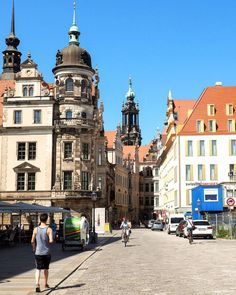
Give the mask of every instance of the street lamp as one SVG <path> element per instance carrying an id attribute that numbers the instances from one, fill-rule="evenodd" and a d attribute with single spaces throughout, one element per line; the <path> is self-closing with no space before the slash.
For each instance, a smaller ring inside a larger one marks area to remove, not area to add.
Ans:
<path id="1" fill-rule="evenodd" d="M 200 221 L 200 207 L 201 201 L 198 197 L 197 202 L 198 214 L 198 218 Z"/>
<path id="2" fill-rule="evenodd" d="M 92 243 L 96 243 L 97 239 L 95 229 L 95 204 L 97 200 L 97 194 L 94 190 L 91 195 L 91 198 L 93 202 L 93 215 L 92 220 L 93 218 L 92 228 L 92 232 L 93 232 L 91 241 Z"/>

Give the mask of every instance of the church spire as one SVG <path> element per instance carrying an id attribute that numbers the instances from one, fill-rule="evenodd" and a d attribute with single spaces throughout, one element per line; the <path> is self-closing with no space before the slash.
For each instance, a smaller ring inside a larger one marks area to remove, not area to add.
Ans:
<path id="1" fill-rule="evenodd" d="M 14 0 L 13 0 L 12 9 L 12 13 L 11 28 L 11 34 L 15 36 L 15 23 L 14 8 Z"/>
<path id="2" fill-rule="evenodd" d="M 79 29 L 76 23 L 76 0 L 74 0 L 74 5 L 73 20 L 71 28 L 70 26 L 69 37 L 69 44 L 79 45 L 79 43 L 78 38 L 80 34 Z"/>
<path id="3" fill-rule="evenodd" d="M 12 10 L 11 27 L 11 31 L 9 35 L 6 39 L 5 42 L 8 47 L 7 48 L 3 53 L 3 73 L 1 77 L 1 79 L 14 79 L 15 77 L 15 73 L 19 72 L 20 70 L 21 58 L 21 54 L 16 47 L 20 44 L 20 40 L 15 36 L 15 15 L 14 4 L 14 0 L 12 2 Z"/>
<path id="4" fill-rule="evenodd" d="M 129 101 L 130 98 L 130 100 L 134 100 L 135 96 L 135 94 L 132 89 L 132 80 L 130 75 L 129 77 L 129 86 L 128 91 L 126 95 L 126 97 Z"/>

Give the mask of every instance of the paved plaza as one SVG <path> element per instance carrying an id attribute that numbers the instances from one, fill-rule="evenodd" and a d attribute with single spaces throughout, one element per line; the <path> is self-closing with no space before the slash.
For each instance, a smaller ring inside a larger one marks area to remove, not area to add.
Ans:
<path id="1" fill-rule="evenodd" d="M 105 237 L 101 237 L 95 250 L 92 244 L 87 251 L 80 252 L 72 248 L 62 252 L 59 244 L 54 245 L 53 260 L 50 271 L 50 285 L 53 289 L 44 290 L 41 294 L 73 295 L 77 294 L 90 295 L 130 294 L 134 295 L 143 294 L 174 295 L 197 294 L 201 295 L 224 294 L 236 294 L 236 284 L 234 278 L 236 274 L 236 241 L 199 239 L 195 240 L 193 244 L 189 245 L 187 240 L 170 235 L 165 232 L 152 232 L 150 229 L 133 229 L 130 241 L 126 248 L 120 239 L 120 232 L 116 231 Z M 25 295 L 34 294 L 34 263 L 30 245 L 14 246 L 8 249 L 0 248 L 0 295 Z"/>

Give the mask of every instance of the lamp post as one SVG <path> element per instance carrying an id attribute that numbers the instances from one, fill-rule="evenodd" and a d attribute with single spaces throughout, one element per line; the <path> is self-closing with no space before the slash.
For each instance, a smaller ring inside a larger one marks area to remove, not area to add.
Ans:
<path id="1" fill-rule="evenodd" d="M 95 204 L 97 200 L 97 194 L 94 190 L 91 195 L 91 197 L 93 204 L 93 216 L 92 214 L 93 218 L 92 216 L 93 221 L 92 226 L 92 234 L 93 232 L 91 242 L 94 243 L 96 243 L 97 239 L 95 229 Z"/>
<path id="2" fill-rule="evenodd" d="M 198 215 L 198 219 L 200 219 L 200 207 L 201 201 L 198 197 L 197 201 Z"/>

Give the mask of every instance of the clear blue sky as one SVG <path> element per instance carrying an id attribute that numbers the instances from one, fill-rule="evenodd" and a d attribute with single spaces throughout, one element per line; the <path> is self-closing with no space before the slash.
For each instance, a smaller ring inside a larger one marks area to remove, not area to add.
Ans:
<path id="1" fill-rule="evenodd" d="M 80 46 L 88 50 L 92 57 L 93 68 L 98 64 L 100 71 L 100 90 L 105 109 L 104 119 L 106 130 L 113 130 L 121 119 L 121 106 L 128 88 L 128 78 L 131 74 L 133 81 L 133 89 L 140 106 L 140 123 L 142 131 L 143 144 L 147 144 L 155 135 L 157 126 L 162 129 L 166 111 L 166 98 L 170 88 L 175 99 L 187 99 L 198 98 L 203 89 L 207 86 L 214 85 L 216 81 L 222 81 L 224 85 L 236 85 L 236 0 L 83 0 L 77 0 L 77 23 L 81 32 L 80 41 Z M 55 57 L 57 50 L 67 46 L 68 42 L 68 31 L 72 22 L 73 8 L 73 0 L 15 0 L 16 35 L 21 41 L 19 48 L 23 55 L 22 61 L 26 58 L 28 49 L 43 75 L 46 81 L 50 82 L 54 80 L 51 70 L 55 64 Z M 4 39 L 9 35 L 10 25 L 12 0 L 1 0 L 0 5 L 0 50 L 4 51 L 5 47 Z"/>

